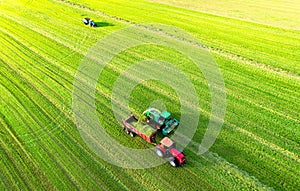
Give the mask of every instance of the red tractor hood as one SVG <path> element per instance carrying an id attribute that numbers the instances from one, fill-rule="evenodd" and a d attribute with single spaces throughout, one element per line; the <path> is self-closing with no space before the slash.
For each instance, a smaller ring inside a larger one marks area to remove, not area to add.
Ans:
<path id="1" fill-rule="evenodd" d="M 172 148 L 170 151 L 171 155 L 178 160 L 178 161 L 180 165 L 185 163 L 186 161 L 185 155 L 181 152 L 176 149 L 177 148 Z"/>

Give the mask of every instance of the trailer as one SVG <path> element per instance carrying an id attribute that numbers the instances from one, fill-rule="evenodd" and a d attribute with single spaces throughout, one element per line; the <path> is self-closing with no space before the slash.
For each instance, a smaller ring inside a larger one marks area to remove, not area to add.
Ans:
<path id="1" fill-rule="evenodd" d="M 137 118 L 133 115 L 132 115 L 127 119 L 122 121 L 124 127 L 124 131 L 128 134 L 133 137 L 136 135 L 140 136 L 142 138 L 148 142 L 151 143 L 156 143 L 156 139 L 157 129 L 152 127 L 149 125 L 145 123 L 139 123 Z"/>

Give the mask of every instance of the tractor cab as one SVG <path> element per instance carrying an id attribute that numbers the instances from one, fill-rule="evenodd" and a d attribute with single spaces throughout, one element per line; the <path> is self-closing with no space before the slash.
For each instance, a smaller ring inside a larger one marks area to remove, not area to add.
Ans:
<path id="1" fill-rule="evenodd" d="M 167 152 L 169 152 L 171 148 L 176 148 L 176 146 L 175 142 L 173 142 L 170 138 L 166 137 L 162 139 L 160 143 L 160 146 Z"/>
<path id="2" fill-rule="evenodd" d="M 165 122 L 169 120 L 171 115 L 170 113 L 166 111 L 162 111 L 160 115 L 159 116 L 158 123 L 161 125 L 165 124 Z"/>
<path id="3" fill-rule="evenodd" d="M 179 125 L 179 121 L 176 119 L 175 118 L 171 119 L 171 113 L 165 110 L 163 111 L 162 112 L 155 108 L 149 107 L 148 109 L 143 112 L 143 116 L 146 116 L 146 121 L 149 125 L 158 129 L 161 130 L 163 135 L 167 135 L 172 131 Z M 143 120 L 143 119 L 141 116 L 140 118 Z M 139 121 L 141 121 L 140 119 Z"/>
<path id="4" fill-rule="evenodd" d="M 165 121 L 170 118 L 170 113 L 166 111 L 161 112 L 158 110 L 154 108 L 149 107 L 148 110 L 145 111 L 144 114 L 146 117 L 156 122 L 161 126 L 164 125 Z"/>

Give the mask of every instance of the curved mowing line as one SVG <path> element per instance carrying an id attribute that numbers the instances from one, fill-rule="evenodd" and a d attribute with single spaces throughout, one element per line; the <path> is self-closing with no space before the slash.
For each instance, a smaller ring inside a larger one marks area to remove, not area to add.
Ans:
<path id="1" fill-rule="evenodd" d="M 264 139 L 253 133 L 235 125 L 225 120 L 224 125 L 228 125 L 228 126 L 232 127 L 242 133 L 256 140 L 267 147 L 273 150 L 275 150 L 281 153 L 285 156 L 287 156 L 296 161 L 300 163 L 300 158 L 294 153 L 279 146 L 267 141 L 267 140 Z M 200 111 L 206 114 L 206 115 L 210 115 L 210 113 L 205 110 L 200 109 L 202 110 Z M 259 126 L 258 124 L 252 121 L 250 121 L 253 125 L 250 126 Z M 272 131 L 268 131 L 271 132 L 269 133 L 273 135 L 273 133 Z M 286 137 L 281 137 L 279 134 L 280 138 L 284 138 Z"/>
<path id="2" fill-rule="evenodd" d="M 38 123 L 36 119 L 27 108 L 27 107 L 23 105 L 23 103 L 19 100 L 20 99 L 13 94 L 9 89 L 5 88 L 17 101 L 23 109 L 26 112 L 21 112 L 8 102 L 7 105 L 9 105 L 10 111 L 11 109 L 13 114 L 14 113 L 18 114 L 17 116 L 22 119 L 23 123 L 25 123 L 26 127 L 28 127 L 33 134 L 34 132 L 35 131 L 31 128 L 30 124 L 27 123 L 28 117 L 27 119 L 25 115 L 23 118 L 23 114 L 26 113 L 39 127 L 41 127 L 41 124 Z M 41 146 L 45 152 L 47 152 L 51 159 L 55 162 L 56 166 L 58 166 L 69 180 L 70 180 L 75 187 L 77 187 L 77 190 L 80 190 L 79 187 L 73 180 L 69 175 L 67 171 L 63 168 L 63 165 L 58 162 L 55 158 L 53 154 L 52 155 L 50 151 L 45 145 L 41 140 L 41 139 L 38 138 L 34 141 L 38 141 L 40 147 Z M 19 89 L 22 93 L 26 96 L 23 91 Z M 38 164 L 34 159 L 34 164 Z M 42 179 L 45 180 L 47 180 L 47 178 Z M 28 96 L 27 97 L 28 99 Z"/>
<path id="3" fill-rule="evenodd" d="M 60 68 L 63 72 L 70 73 L 71 73 L 71 71 L 66 69 L 67 68 L 60 66 L 62 65 L 56 64 L 61 60 L 54 60 L 45 56 L 42 56 L 40 52 L 38 52 L 32 48 L 30 47 L 34 47 L 38 50 L 42 52 L 46 55 L 50 55 L 43 49 L 42 49 L 36 45 L 32 44 L 29 45 L 31 46 L 27 46 L 24 41 L 21 35 L 17 35 L 16 33 L 9 33 L 6 31 L 2 31 L 4 34 L 11 38 L 15 41 L 20 43 L 29 50 L 36 54 L 37 55 L 43 58 L 50 63 L 51 63 L 56 67 Z M 37 31 L 33 31 L 33 30 L 28 28 L 28 30 L 30 30 L 39 34 L 46 38 L 48 38 L 58 43 L 60 43 L 56 41 L 56 40 L 43 35 L 43 34 L 38 33 Z M 71 65 L 68 63 L 63 63 L 70 67 L 74 69 L 75 72 L 77 68 L 72 65 Z M 75 52 L 79 54 L 83 55 L 83 54 L 75 50 L 69 49 L 73 51 L 72 52 L 71 54 Z M 68 47 L 62 44 L 60 44 L 67 48 L 69 48 Z M 32 40 L 34 40 L 33 38 Z"/>
<path id="4" fill-rule="evenodd" d="M 73 140 L 73 142 L 77 145 L 76 143 L 77 141 L 74 142 Z M 68 137 L 66 134 L 64 135 L 67 137 Z M 71 141 L 73 139 L 68 139 Z M 81 146 L 79 147 L 82 149 L 83 149 Z M 28 95 L 27 96 L 28 98 Z M 44 94 L 44 96 L 45 96 L 45 95 Z M 74 138 L 74 140 L 75 140 L 75 139 Z"/>
<path id="5" fill-rule="evenodd" d="M 56 98 L 61 98 L 61 96 L 59 95 L 48 86 L 49 85 L 44 83 L 43 85 L 45 85 L 42 87 L 46 87 L 53 92 L 53 94 L 57 95 L 54 97 Z M 31 73 L 34 77 L 36 81 L 42 82 L 38 79 L 40 78 L 38 78 Z M 63 119 L 63 118 L 62 116 L 58 116 L 55 120 L 55 121 L 59 119 Z M 48 77 L 56 81 L 54 78 L 48 75 Z M 45 127 L 50 126 L 53 124 L 51 123 L 50 123 Z M 52 129 L 52 131 L 54 131 L 58 130 L 57 127 L 56 129 Z M 64 101 L 63 97 L 61 100 L 63 100 L 61 103 L 64 103 Z M 60 84 L 58 81 L 56 82 Z M 3 59 L 2 61 L 4 62 Z"/>
<path id="6" fill-rule="evenodd" d="M 8 167 L 12 167 L 10 168 L 7 168 L 10 170 L 9 173 L 12 173 L 12 168 L 15 172 L 12 174 L 19 179 L 14 181 L 21 181 L 21 184 L 23 185 L 17 185 L 16 188 L 17 186 L 20 190 L 21 189 L 20 186 L 25 186 L 22 189 L 30 190 L 30 186 L 29 186 L 27 181 L 26 180 L 24 175 L 23 177 L 23 173 L 19 170 L 23 168 L 19 168 L 19 164 L 16 163 L 14 159 L 14 157 L 12 157 L 10 153 L 8 153 L 6 149 L 4 149 L 2 145 L 3 145 L 2 140 L 0 140 L 0 144 L 4 151 L 4 153 L 6 156 L 7 157 L 3 156 L 3 158 L 8 158 L 9 160 L 10 163 L 11 161 L 12 166 L 11 165 Z"/>
<path id="7" fill-rule="evenodd" d="M 3 168 L 0 169 L 0 190 L 12 190 L 12 188 L 7 181 L 7 178 L 9 177 L 4 177 L 6 176 L 2 174 L 5 174 L 5 169 L 6 169 L 6 173 L 9 169 L 9 173 L 12 174 L 13 170 L 14 171 L 18 171 L 18 169 L 13 167 L 11 168 L 7 168 L 7 167 L 11 167 L 11 165 L 7 166 L 6 167 L 7 162 L 6 163 L 5 165 L 4 160 L 8 158 L 9 158 L 4 147 L 1 138 L 0 142 L 0 146 L 1 166 L 3 165 Z M 19 172 L 17 173 L 13 173 L 13 174 L 17 176 L 18 181 L 19 180 L 22 180 L 22 177 L 16 175 L 21 174 Z M 0 118 L 0 122 L 1 126 L 5 126 L 6 125 L 2 122 L 2 118 Z M 9 163 L 13 165 L 15 165 L 10 161 L 9 159 Z M 16 179 L 13 181 L 17 181 Z M 5 154 L 6 156 L 6 157 L 4 156 Z M 12 170 L 11 170 L 12 168 L 14 169 Z M 17 188 L 20 189 L 20 187 Z M 11 180 L 10 183 L 11 185 Z M 4 187 L 1 186 L 3 185 Z"/>
<path id="8" fill-rule="evenodd" d="M 290 157 L 292 157 L 294 160 L 295 158 L 291 156 L 293 155 L 294 154 L 282 148 L 277 146 L 277 150 L 276 148 L 277 151 L 284 150 L 289 153 L 290 153 L 289 156 Z M 110 94 L 106 94 L 106 95 L 105 97 L 109 98 L 110 96 Z M 208 116 L 209 114 L 206 110 L 203 110 Z M 150 87 L 151 89 L 155 91 L 159 91 L 160 92 L 159 90 L 155 89 L 154 89 Z M 236 97 L 236 95 L 235 95 L 228 93 L 234 97 Z M 257 105 L 253 103 L 254 102 L 248 102 L 252 104 L 253 105 Z M 104 96 L 105 92 L 102 91 L 101 92 Z M 270 134 L 273 134 L 273 132 L 269 130 Z M 253 123 L 251 120 L 252 124 L 256 124 L 257 126 L 257 123 Z M 285 137 L 280 136 L 283 138 Z M 162 94 L 164 94 L 163 91 Z"/>
<path id="9" fill-rule="evenodd" d="M 282 69 L 269 65 L 264 64 L 244 57 L 238 56 L 227 51 L 217 49 L 219 48 L 209 47 L 208 48 L 214 52 L 218 53 L 217 54 L 225 56 L 225 57 L 229 55 L 234 55 L 234 57 L 238 58 L 242 58 L 241 61 L 246 64 L 250 65 L 257 66 L 260 68 L 265 68 L 265 69 L 274 73 L 282 74 L 282 75 L 297 79 L 300 79 L 299 75 L 296 74 L 292 72 Z M 129 24 L 133 24 L 137 26 L 143 26 L 138 24 L 137 24 L 134 22 L 120 18 L 112 16 L 85 6 L 77 3 L 66 1 L 62 0 L 64 1 L 59 1 L 63 4 L 67 4 L 69 6 L 87 10 L 89 10 L 97 14 L 108 17 L 118 22 L 121 22 Z"/>
<path id="10" fill-rule="evenodd" d="M 87 170 L 81 162 L 75 156 L 71 154 L 59 140 L 54 138 L 51 133 L 47 131 L 39 121 L 40 120 L 33 115 L 31 113 L 24 105 L 21 104 L 23 103 L 19 101 L 19 102 L 26 111 L 26 112 L 35 122 L 39 127 L 42 127 L 42 130 L 56 143 L 62 148 L 69 157 L 81 167 L 87 174 L 88 175 L 103 189 L 104 189 L 103 185 L 94 178 L 96 177 L 93 177 L 89 170 Z M 16 84 L 15 83 L 16 88 L 17 86 L 19 90 L 22 91 L 25 96 L 42 112 L 44 116 L 48 116 L 48 119 L 52 119 L 52 121 L 54 121 L 51 117 L 42 110 L 42 108 L 37 105 L 30 97 L 25 91 L 21 90 L 19 86 Z M 70 180 L 74 180 L 73 179 L 68 176 Z M 66 138 L 68 138 L 68 137 L 65 133 Z M 17 99 L 18 99 L 15 95 L 14 97 Z M 77 186 L 75 186 L 78 187 L 79 190 L 78 184 Z M 27 126 L 29 126 L 28 123 Z M 49 152 L 48 152 L 49 154 L 51 153 Z M 6 79 L 9 80 L 11 79 Z M 66 173 L 67 175 L 67 172 Z"/>
<path id="11" fill-rule="evenodd" d="M 70 180 L 73 180 L 64 169 L 55 158 L 51 153 L 51 152 L 48 151 L 47 153 L 49 154 L 51 158 L 56 164 L 57 165 L 59 166 L 67 177 L 69 177 Z M 47 150 L 43 143 L 42 141 L 41 143 L 41 139 L 36 140 L 41 144 L 38 145 L 41 145 L 44 150 L 47 151 L 48 149 Z M 25 121 L 21 114 L 21 113 L 17 111 L 19 110 L 14 109 L 14 111 L 20 115 L 17 116 L 22 117 L 23 121 L 26 123 L 27 123 L 26 120 Z M 88 154 L 90 153 L 84 153 L 86 157 L 87 156 L 92 156 Z M 32 131 L 33 131 L 28 124 L 27 124 L 27 128 L 28 126 L 31 130 Z M 73 157 L 69 155 L 73 160 L 75 160 L 74 157 Z M 93 181 L 94 179 L 96 183 L 98 181 L 93 178 Z M 61 145 L 60 143 L 60 147 L 64 147 Z M 69 153 L 67 150 L 67 154 Z M 101 185 L 102 189 L 105 189 L 102 187 Z M 11 108 L 13 108 L 12 105 Z M 83 168 L 86 169 L 86 167 Z M 23 108 L 25 108 L 24 106 Z M 92 174 L 91 176 L 93 176 Z"/>
<path id="12" fill-rule="evenodd" d="M 9 123 L 5 118 L 1 118 L 1 120 L 0 120 L 3 126 L 9 134 L 10 134 L 14 141 L 23 152 L 26 156 L 25 155 L 25 159 L 22 157 L 20 158 L 26 161 L 25 165 L 26 164 L 33 164 L 33 166 L 29 166 L 28 165 L 28 170 L 32 173 L 33 173 L 40 170 L 36 164 L 36 162 L 26 150 L 24 146 L 22 145 L 21 141 L 18 137 L 16 133 L 9 124 Z M 30 189 L 34 188 L 34 186 L 32 183 L 24 173 L 19 170 L 20 168 L 17 167 L 20 165 L 14 162 L 15 161 L 13 157 L 9 154 L 6 151 L 7 156 L 10 158 L 12 163 L 14 164 L 15 168 L 26 186 Z M 2 112 L 0 112 L 0 115 L 3 116 Z M 2 123 L 2 121 L 3 119 L 5 124 Z M 48 181 L 45 182 L 49 185 Z M 34 163 L 30 163 L 31 160 Z M 2 144 L 4 143 L 1 140 Z M 4 144 L 6 145 L 5 142 Z M 46 180 L 48 179 L 44 179 Z M 6 124 L 8 125 L 5 125 Z M 33 170 L 32 168 L 33 167 Z"/>

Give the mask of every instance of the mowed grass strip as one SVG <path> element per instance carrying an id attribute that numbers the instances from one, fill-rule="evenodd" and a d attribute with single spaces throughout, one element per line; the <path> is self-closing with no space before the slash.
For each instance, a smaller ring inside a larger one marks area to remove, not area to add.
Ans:
<path id="1" fill-rule="evenodd" d="M 168 164 L 167 167 L 168 168 L 169 168 Z M 195 185 L 194 183 L 193 185 Z"/>
<path id="2" fill-rule="evenodd" d="M 297 174 L 299 167 L 297 158 L 292 155 L 288 157 L 284 151 L 280 155 L 268 145 L 263 144 L 259 141 L 253 140 L 253 138 L 246 134 L 246 138 L 240 139 L 239 137 L 244 137 L 243 133 L 239 135 L 232 133 L 231 129 L 236 127 L 229 124 L 228 130 L 226 127 L 220 137 L 226 136 L 225 140 L 232 140 L 227 142 L 230 147 L 226 147 L 223 142 L 217 143 L 218 147 L 218 152 L 223 153 L 224 157 L 231 160 L 235 160 L 234 164 L 239 164 L 238 166 L 243 169 L 254 174 L 265 182 L 270 182 L 274 183 L 278 181 L 273 177 L 282 176 L 282 172 L 288 169 L 291 174 L 288 179 L 281 179 L 292 185 L 295 185 L 289 188 L 293 188 L 297 187 Z M 254 117 L 251 121 L 251 118 L 242 116 L 237 116 L 239 113 L 236 107 L 231 108 L 233 104 L 230 104 L 229 113 L 231 118 L 236 119 L 235 123 L 244 128 L 249 126 L 249 128 L 253 128 L 253 132 L 261 134 L 264 130 L 266 133 L 262 135 L 264 139 L 271 140 L 283 147 L 290 149 L 297 154 L 297 146 L 296 137 L 291 136 L 290 144 L 287 145 L 284 138 L 281 134 L 277 134 L 278 141 L 273 140 L 275 130 L 270 130 L 260 127 L 261 124 L 265 123 L 266 127 L 269 127 L 268 124 L 270 120 L 257 121 L 257 117 L 255 117 L 256 112 L 262 109 L 254 105 L 255 111 L 244 113 L 249 116 L 254 115 Z M 146 91 L 148 97 L 154 99 L 158 96 L 162 98 L 156 93 L 161 92 L 161 84 L 154 86 L 153 96 L 149 96 L 149 91 Z M 230 92 L 229 101 L 233 103 L 239 103 L 239 107 L 243 106 L 245 102 L 239 101 L 239 97 L 232 97 Z M 136 100 L 139 100 L 140 92 L 145 91 L 142 87 L 133 92 L 133 99 L 136 95 Z M 241 148 L 247 153 L 247 163 L 255 163 L 254 166 L 248 168 L 244 159 L 245 153 L 240 151 Z M 143 106 L 140 105 L 148 105 L 141 98 L 139 106 L 132 102 L 130 106 L 138 108 Z M 262 167 L 269 176 L 264 175 L 260 175 Z M 114 75 L 118 76 L 118 74 L 113 74 L 114 72 L 102 77 L 104 79 L 110 76 Z M 277 127 L 285 127 L 285 125 L 276 121 Z M 267 112 L 263 116 L 267 114 L 273 117 L 277 115 L 271 112 Z M 258 155 L 252 155 L 253 149 L 257 152 Z M 235 158 L 230 157 L 232 155 L 231 151 L 235 152 Z M 254 107 L 247 104 L 244 108 Z M 265 161 L 258 164 L 259 160 Z M 238 143 L 232 141 L 238 139 Z M 274 168 L 277 164 L 281 164 L 274 169 Z M 120 67 L 120 60 L 117 62 Z M 291 122 L 287 118 L 287 123 Z M 228 148 L 228 151 L 224 150 L 224 148 Z M 238 147 L 243 144 L 242 148 Z M 171 103 L 167 101 L 164 103 Z M 283 116 L 276 116 L 280 118 Z M 242 120 L 238 118 L 243 118 Z"/>
<path id="3" fill-rule="evenodd" d="M 298 45 L 300 32 L 298 31 L 272 27 L 254 23 L 208 14 L 183 9 L 154 3 L 141 0 L 137 0 L 132 2 L 118 1 L 102 1 L 97 3 L 92 0 L 86 0 L 83 6 L 87 6 L 96 10 L 100 10 L 104 13 L 108 15 L 114 16 L 137 23 L 161 23 L 176 26 L 184 29 L 191 33 L 201 40 L 204 44 L 215 49 L 231 53 L 254 61 L 290 72 L 299 75 L 299 70 L 298 63 L 300 59 Z M 151 13 L 149 16 L 145 17 L 145 13 Z M 121 7 L 126 6 L 126 9 Z M 280 44 L 284 46 L 277 46 Z"/>
<path id="4" fill-rule="evenodd" d="M 271 3 L 268 1 L 259 1 L 261 0 L 253 1 L 247 1 L 225 0 L 214 1 L 211 3 L 209 3 L 205 0 L 200 0 L 195 3 L 193 0 L 188 0 L 184 1 L 178 0 L 149 0 L 149 1 L 161 3 L 173 6 L 176 6 L 184 8 L 212 14 L 221 15 L 225 17 L 230 17 L 239 19 L 244 20 L 252 21 L 268 25 L 299 30 L 300 30 L 300 21 L 295 19 L 300 13 L 300 7 L 298 3 L 294 1 L 286 1 L 276 0 Z"/>
<path id="5" fill-rule="evenodd" d="M 87 166 L 94 165 L 94 163 L 101 164 L 101 166 L 106 166 L 107 171 L 103 171 L 103 173 L 112 173 L 114 177 L 118 177 L 117 179 L 122 181 L 122 184 L 127 185 L 127 188 L 142 188 L 155 189 L 156 182 L 162 189 L 174 188 L 181 185 L 182 181 L 187 181 L 190 183 L 190 186 L 184 189 L 191 189 L 195 187 L 201 178 L 204 189 L 222 188 L 222 181 L 226 179 L 226 188 L 230 189 L 236 184 L 242 187 L 243 184 L 239 181 L 236 183 L 231 182 L 229 177 L 225 174 L 222 176 L 218 176 L 218 180 L 213 181 L 218 171 L 216 171 L 212 168 L 208 166 L 207 169 L 208 170 L 207 174 L 212 174 L 206 177 L 206 173 L 204 173 L 195 169 L 195 173 L 186 169 L 182 168 L 183 173 L 178 178 L 174 175 L 177 171 L 172 169 L 172 171 L 167 173 L 170 168 L 168 164 L 164 165 L 164 168 L 160 167 L 156 168 L 157 170 L 157 174 L 166 174 L 165 179 L 163 180 L 170 183 L 164 186 L 164 181 L 158 180 L 156 174 L 153 174 L 153 171 L 149 170 L 139 171 L 125 170 L 119 171 L 120 169 L 111 166 L 100 160 L 100 161 L 94 158 L 92 159 L 87 159 L 84 164 Z M 63 94 L 59 99 L 54 98 L 53 97 L 55 91 L 52 90 L 52 95 L 48 95 L 48 91 L 51 92 L 50 88 L 60 87 L 59 83 L 54 81 L 49 80 L 47 75 L 56 75 L 50 69 L 45 70 L 39 67 L 33 71 L 35 72 L 30 71 L 35 67 L 29 67 L 26 72 L 26 76 L 30 76 L 31 82 L 35 86 L 39 84 L 38 86 L 41 92 L 45 92 L 41 95 L 53 101 L 50 101 L 54 103 L 59 103 L 56 107 L 60 108 L 59 104 L 64 102 L 60 99 L 65 98 L 65 95 L 68 95 L 68 91 L 64 91 L 61 86 L 61 90 L 67 94 Z M 36 52 L 46 57 L 50 57 L 54 62 L 51 64 L 55 64 L 61 67 L 56 69 L 59 74 L 60 68 L 64 68 L 69 61 L 75 63 L 77 62 L 75 60 L 79 60 L 80 54 L 74 61 L 74 57 L 70 56 L 68 61 L 62 62 L 53 56 L 51 55 L 62 55 L 58 52 L 65 46 L 73 48 L 75 47 L 70 45 L 73 41 L 64 42 L 63 46 L 58 47 L 53 48 L 52 52 L 42 51 L 49 48 L 42 46 L 49 40 L 45 40 L 51 36 L 43 31 L 46 29 L 51 29 L 52 25 L 45 25 L 41 24 L 36 20 L 35 22 L 36 30 L 44 33 L 45 37 L 35 41 L 33 39 L 35 38 L 27 38 L 27 41 L 36 43 L 40 41 L 39 45 L 33 48 L 37 51 L 38 47 L 41 52 Z M 261 164 L 255 164 L 255 156 L 250 158 L 247 162 L 247 167 L 245 167 L 243 162 L 244 156 L 241 154 L 237 156 L 235 160 L 234 160 L 227 156 L 229 152 L 225 152 L 223 155 L 228 159 L 228 157 L 232 163 L 233 160 L 236 165 L 237 163 L 239 167 L 248 171 L 248 169 L 255 167 L 253 171 L 249 171 L 260 179 L 262 179 L 267 184 L 276 185 L 276 188 L 281 188 L 282 186 L 280 186 L 278 180 L 275 179 L 272 181 L 269 180 L 274 176 L 279 173 L 280 170 L 274 173 L 270 172 L 272 169 L 265 171 L 272 174 L 272 177 L 267 173 L 259 176 L 261 168 L 259 167 L 264 167 L 264 163 L 273 159 L 264 157 Z M 130 145 L 134 143 L 138 143 L 137 147 L 148 147 L 141 139 L 137 139 L 133 140 L 121 133 L 123 133 L 116 125 L 116 123 L 109 122 L 114 119 L 113 118 L 111 113 L 106 111 L 110 109 L 110 100 L 106 98 L 106 101 L 102 102 L 100 98 L 98 98 L 99 106 L 101 115 L 100 118 L 103 119 L 107 117 L 107 125 L 116 128 L 111 128 L 111 134 L 116 134 L 118 133 L 123 136 L 121 142 L 127 142 L 127 145 Z M 59 126 L 66 132 L 59 136 L 56 134 L 57 140 L 61 140 L 60 144 L 69 145 L 66 147 L 70 147 L 75 148 L 71 151 L 76 151 L 82 146 L 76 145 L 75 141 L 73 142 L 69 141 L 69 138 L 66 139 L 67 135 L 71 136 L 70 135 L 70 131 L 72 132 L 74 131 L 72 122 L 67 122 Z M 236 113 L 235 109 L 239 107 L 241 103 L 236 101 L 240 98 L 236 96 L 236 99 L 233 99 L 232 103 L 237 103 L 237 105 L 234 105 L 232 110 L 233 114 Z M 52 35 L 51 37 L 53 41 L 61 39 L 68 33 L 57 33 L 54 39 Z M 291 108 L 290 110 L 290 108 L 292 106 L 286 107 L 289 116 L 296 119 L 295 114 Z M 292 189 L 298 184 L 294 184 L 289 181 L 287 181 L 286 185 L 282 185 L 286 188 Z M 71 81 L 72 77 L 67 75 L 68 76 L 66 81 L 63 81 L 63 84 L 67 87 L 72 85 L 67 82 Z M 30 60 L 26 59 L 22 55 L 23 58 L 15 60 L 17 64 L 18 63 L 23 63 Z M 97 170 L 98 169 L 93 170 L 90 166 L 90 171 L 97 177 L 101 176 Z M 5 23 L 8 24 L 3 27 L 10 26 L 10 33 L 16 34 L 11 25 L 9 21 Z M 237 135 L 228 133 L 229 135 L 228 141 L 233 137 L 237 137 L 241 134 L 238 133 Z M 257 103 L 257 100 L 253 100 L 252 95 L 249 98 L 250 102 L 250 106 L 253 103 Z M 86 153 L 84 154 L 80 154 L 81 158 L 79 160 L 84 162 L 85 154 L 89 155 L 91 154 Z M 270 140 L 271 131 L 265 136 L 264 134 L 263 138 Z M 112 180 L 116 180 L 113 178 L 108 178 L 107 180 L 103 180 L 106 185 Z M 239 89 L 234 89 L 232 93 L 240 93 L 243 88 Z M 251 119 L 249 127 L 253 127 L 254 121 L 255 123 L 255 118 Z M 243 148 L 250 147 L 252 143 L 247 141 L 247 144 L 244 145 Z M 8 63 L 12 62 L 13 58 L 8 56 L 6 60 Z M 21 54 L 29 54 L 30 57 L 35 54 L 32 52 L 24 52 Z M 292 177 L 291 181 L 298 180 L 293 176 L 294 172 L 284 172 L 292 174 L 293 179 Z M 66 157 L 72 160 L 72 157 L 68 156 L 66 153 L 59 157 Z M 267 92 L 273 91 L 275 87 L 274 87 L 269 90 L 263 93 L 263 95 L 269 94 Z M 154 87 L 154 94 L 162 91 Z M 72 133 L 72 137 L 77 140 L 78 135 Z M 46 121 L 54 122 L 56 118 L 51 118 Z M 159 97 L 164 97 L 165 92 L 169 91 L 163 91 Z M 71 51 L 66 49 L 65 55 L 70 53 L 74 51 Z M 224 150 L 225 147 L 221 147 L 222 143 L 219 143 L 220 146 L 219 150 Z M 74 171 L 70 171 L 66 173 L 73 176 Z M 29 21 L 30 19 L 29 17 L 25 18 L 22 22 Z M 287 87 L 288 91 L 292 92 L 293 88 L 291 87 Z M 30 32 L 33 36 L 38 33 L 35 31 Z M 43 58 L 39 57 L 30 64 L 32 64 L 38 60 Z M 39 80 L 40 76 L 43 76 L 44 74 L 46 78 Z M 28 94 L 25 96 L 34 97 L 34 94 Z M 223 61 L 225 67 L 229 61 Z M 34 73 L 39 73 L 38 77 L 34 77 Z M 243 98 L 248 91 L 251 91 L 251 88 L 243 94 Z M 263 98 L 262 105 L 268 98 Z M 202 164 L 203 160 L 195 164 L 199 165 Z M 69 22 L 74 23 L 80 27 L 78 23 L 74 21 Z M 283 93 L 280 99 L 281 101 L 283 96 L 288 93 Z M 105 85 L 111 82 L 107 81 L 103 82 Z M 295 96 L 289 99 L 293 100 L 297 95 L 297 91 Z M 69 114 L 65 114 L 67 120 L 69 118 Z M 258 128 L 262 123 L 261 121 L 257 124 Z M 75 69 L 70 69 L 69 71 L 75 72 L 76 66 Z M 235 81 L 238 77 L 231 79 L 231 81 Z M 196 157 L 191 157 L 192 160 L 197 160 Z M 63 166 L 68 166 L 69 163 L 64 163 Z M 124 62 L 128 62 L 128 58 L 125 58 Z M 260 177 L 266 174 L 266 178 L 262 178 Z M 117 188 L 121 188 L 123 186 L 116 185 Z M 229 74 L 228 79 L 229 83 L 231 77 Z M 58 75 L 53 79 L 62 77 Z M 142 107 L 139 105 L 134 106 L 137 108 Z M 238 70 L 243 71 L 245 68 L 241 68 Z M 52 141 L 51 144 L 57 144 L 56 142 Z M 230 146 L 230 141 L 225 142 Z M 85 152 L 84 149 L 77 153 Z M 277 108 L 275 103 L 273 110 Z M 290 147 L 287 145 L 281 145 L 284 147 Z M 295 148 L 290 148 L 295 152 L 296 152 Z M 238 153 L 238 150 L 234 150 L 234 153 Z M 144 186 L 136 186 L 140 183 Z M 280 160 L 285 157 L 279 157 L 279 161 Z M 253 112 L 258 111 L 257 107 Z M 9 42 L 13 41 L 10 38 L 8 41 Z M 15 51 L 16 52 L 20 51 L 17 48 Z M 245 77 L 245 81 L 250 78 Z M 13 121 L 13 116 L 9 118 Z M 241 124 L 242 127 L 246 127 L 242 123 Z M 255 143 L 255 145 L 260 145 L 260 143 Z M 205 184 L 205 180 L 210 183 Z M 233 118 L 234 115 L 232 115 L 229 119 Z M 79 177 L 74 177 L 74 179 L 81 178 Z M 294 86 L 297 87 L 297 81 Z M 73 162 L 69 164 L 72 164 L 77 165 Z M 242 71 L 240 76 L 244 76 L 242 73 Z M 26 81 L 30 78 L 26 77 Z M 279 82 L 280 86 L 283 82 Z M 268 87 L 267 83 L 264 87 Z M 66 108 L 70 105 L 66 104 Z M 258 131 L 255 133 L 259 133 L 262 131 Z M 173 184 L 173 187 L 169 187 L 169 186 Z M 49 104 L 49 101 L 44 103 Z M 51 162 L 52 166 L 55 163 Z M 281 181 L 286 181 L 285 178 Z M 221 166 L 222 172 L 224 170 Z M 283 175 L 283 177 L 289 177 L 284 175 Z M 71 182 L 65 181 L 69 184 Z M 87 185 L 82 184 L 83 187 Z M 212 186 L 215 182 L 216 185 Z M 59 25 L 55 27 L 59 28 Z M 77 42 L 81 42 L 78 39 Z M 238 86 L 238 83 L 234 85 Z M 62 148 L 60 151 L 64 151 Z M 131 181 L 125 181 L 129 179 Z M 43 28 L 41 31 L 40 27 Z M 109 87 L 107 90 L 110 91 Z M 20 32 L 20 37 L 22 36 Z M 282 138 L 280 140 L 282 143 Z M 58 148 L 60 146 L 58 143 Z M 99 167 L 98 165 L 94 167 Z M 179 182 L 178 180 L 183 180 Z M 151 90 L 148 90 L 146 93 Z M 270 163 L 271 166 L 273 163 Z M 22 84 L 21 82 L 18 83 Z M 51 179 L 54 180 L 55 178 Z M 95 183 L 91 184 L 94 185 Z M 201 90 L 201 88 L 198 89 Z M 69 94 L 70 97 L 70 91 Z M 247 186 L 244 187 L 247 188 Z"/>

